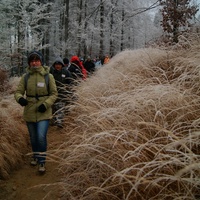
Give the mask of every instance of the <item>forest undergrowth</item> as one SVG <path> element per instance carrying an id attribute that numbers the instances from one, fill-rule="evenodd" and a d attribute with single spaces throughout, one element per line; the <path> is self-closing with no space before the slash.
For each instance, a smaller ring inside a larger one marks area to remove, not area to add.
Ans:
<path id="1" fill-rule="evenodd" d="M 79 85 L 76 90 L 77 100 L 69 107 L 69 113 L 66 117 L 62 144 L 51 152 L 51 159 L 59 163 L 58 170 L 61 176 L 59 184 L 62 188 L 60 198 L 64 200 L 136 200 L 149 199 L 153 200 L 166 199 L 179 199 L 192 200 L 200 198 L 199 191 L 200 181 L 199 158 L 200 116 L 200 92 L 199 88 L 200 78 L 200 37 L 196 35 L 189 39 L 181 37 L 179 43 L 172 47 L 145 48 L 136 50 L 126 50 L 113 57 L 110 62 L 97 70 L 95 74 Z M 12 99 L 13 88 L 10 93 L 0 100 L 2 111 L 0 121 L 1 135 L 0 158 L 0 176 L 6 178 L 15 168 L 21 159 L 23 153 L 27 151 L 28 141 L 27 134 L 16 134 L 20 129 L 23 133 L 24 126 L 22 118 L 21 109 Z M 16 85 L 14 80 L 11 86 Z M 6 150 L 5 145 L 10 151 Z M 10 129 L 12 123 L 12 131 Z"/>

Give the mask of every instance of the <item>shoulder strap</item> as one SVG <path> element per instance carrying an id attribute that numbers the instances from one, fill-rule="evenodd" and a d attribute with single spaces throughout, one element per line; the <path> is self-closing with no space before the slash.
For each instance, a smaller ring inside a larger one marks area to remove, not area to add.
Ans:
<path id="1" fill-rule="evenodd" d="M 46 85 L 48 93 L 48 95 L 50 90 L 49 87 L 49 74 L 48 73 L 44 75 Z"/>
<path id="2" fill-rule="evenodd" d="M 26 91 L 27 89 L 27 84 L 29 76 L 30 76 L 28 72 L 27 72 L 24 77 L 24 81 L 25 85 L 24 83 L 25 89 Z"/>

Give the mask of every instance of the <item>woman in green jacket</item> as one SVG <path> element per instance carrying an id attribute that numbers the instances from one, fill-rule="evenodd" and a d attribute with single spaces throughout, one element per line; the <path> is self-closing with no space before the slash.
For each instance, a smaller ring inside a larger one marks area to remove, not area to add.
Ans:
<path id="1" fill-rule="evenodd" d="M 49 126 L 49 121 L 52 117 L 52 108 L 51 108 L 53 104 L 57 98 L 57 91 L 55 81 L 53 76 L 49 72 L 49 68 L 43 65 L 43 57 L 41 53 L 37 51 L 34 51 L 29 54 L 28 59 L 28 63 L 29 65 L 27 69 L 27 73 L 23 75 L 20 81 L 16 91 L 14 95 L 16 100 L 20 105 L 24 107 L 24 111 L 23 116 L 26 122 L 30 137 L 33 154 L 31 162 L 31 165 L 39 165 L 38 172 L 46 172 L 45 165 L 47 145 L 47 134 Z"/>

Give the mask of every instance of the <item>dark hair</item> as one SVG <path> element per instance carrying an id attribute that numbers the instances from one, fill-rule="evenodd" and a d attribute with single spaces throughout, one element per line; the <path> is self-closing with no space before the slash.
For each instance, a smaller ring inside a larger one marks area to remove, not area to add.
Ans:
<path id="1" fill-rule="evenodd" d="M 34 54 L 32 54 L 29 58 L 29 62 L 31 62 L 33 60 L 40 60 L 40 57 L 38 55 Z"/>
<path id="2" fill-rule="evenodd" d="M 63 61 L 64 64 L 69 64 L 69 59 L 68 58 L 64 58 Z"/>

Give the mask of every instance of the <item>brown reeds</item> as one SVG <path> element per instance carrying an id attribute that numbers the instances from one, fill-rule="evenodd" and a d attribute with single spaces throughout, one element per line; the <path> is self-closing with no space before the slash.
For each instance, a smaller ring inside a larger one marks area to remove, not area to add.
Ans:
<path id="1" fill-rule="evenodd" d="M 198 199 L 200 182 L 199 158 L 200 116 L 199 80 L 200 60 L 200 40 L 197 35 L 195 39 L 181 38 L 180 43 L 172 48 L 148 48 L 136 50 L 126 50 L 113 57 L 108 64 L 102 67 L 92 76 L 77 86 L 73 104 L 69 106 L 65 121 L 63 141 L 59 148 L 49 150 L 47 161 L 52 162 L 59 162 L 59 170 L 63 177 L 58 184 L 61 191 L 61 199 L 68 200 L 139 200 L 145 199 L 158 200 L 162 199 L 169 200 L 173 199 L 190 200 Z M 22 109 L 18 110 L 18 106 L 11 97 L 3 97 L 0 103 L 2 109 L 6 107 L 7 111 L 1 112 L 0 124 L 1 132 L 0 161 L 1 167 L 0 175 L 6 177 L 14 164 L 20 156 L 21 147 L 26 144 L 25 140 L 28 136 L 23 135 L 24 124 L 21 124 Z"/>
<path id="2" fill-rule="evenodd" d="M 187 51 L 183 48 L 175 49 L 158 49 L 150 48 L 135 50 L 127 50 L 120 53 L 111 59 L 110 63 L 99 69 L 96 74 L 77 87 L 77 100 L 71 107 L 70 112 L 66 118 L 66 133 L 68 140 L 64 142 L 66 149 L 60 149 L 60 154 L 63 159 L 60 165 L 60 170 L 63 174 L 63 199 L 96 200 L 112 200 L 169 199 L 194 199 L 198 196 L 199 182 L 199 142 L 200 126 L 199 122 L 200 110 L 199 85 L 200 55 L 198 51 L 200 44 L 193 45 L 188 41 Z"/>
<path id="3" fill-rule="evenodd" d="M 8 74 L 6 70 L 1 68 L 0 69 L 0 92 L 3 92 L 7 90 L 8 88 Z"/>
<path id="4" fill-rule="evenodd" d="M 18 167 L 19 167 L 22 162 L 24 153 L 27 152 L 28 146 L 28 135 L 23 121 L 22 120 L 22 110 L 19 105 L 15 102 L 13 95 L 8 95 L 11 91 L 12 90 L 7 90 L 7 91 L 2 94 L 1 93 L 0 106 L 1 111 L 0 114 L 0 168 L 0 179 L 5 179 L 9 178 L 11 172 Z M 7 83 L 11 85 L 9 82 Z M 11 89 L 11 87 L 8 88 Z"/>

